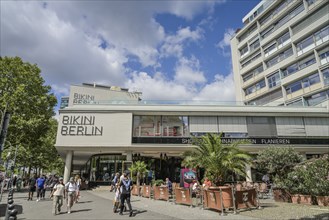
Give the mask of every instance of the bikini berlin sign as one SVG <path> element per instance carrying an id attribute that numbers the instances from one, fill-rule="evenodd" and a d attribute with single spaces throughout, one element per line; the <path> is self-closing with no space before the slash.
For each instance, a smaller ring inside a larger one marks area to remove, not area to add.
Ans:
<path id="1" fill-rule="evenodd" d="M 64 115 L 62 119 L 61 135 L 64 136 L 102 136 L 103 134 L 103 126 L 97 126 L 95 122 L 96 117 L 94 116 L 76 115 L 70 116 Z"/>

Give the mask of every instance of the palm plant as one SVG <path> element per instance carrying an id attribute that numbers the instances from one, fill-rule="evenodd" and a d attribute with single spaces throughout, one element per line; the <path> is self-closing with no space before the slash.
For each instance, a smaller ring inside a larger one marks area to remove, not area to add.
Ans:
<path id="1" fill-rule="evenodd" d="M 146 164 L 145 165 L 144 161 L 136 161 L 136 162 L 132 164 L 132 165 L 129 169 L 133 175 L 135 172 L 136 176 L 136 181 L 137 187 L 139 190 L 140 183 L 140 179 L 142 175 L 143 175 L 147 172 L 148 172 Z M 140 193 L 138 189 L 138 194 Z"/>
<path id="2" fill-rule="evenodd" d="M 241 150 L 237 147 L 241 144 L 245 144 L 247 142 L 237 141 L 230 144 L 223 144 L 221 140 L 221 135 L 213 134 L 208 134 L 200 138 L 193 138 L 193 144 L 197 147 L 191 151 L 184 152 L 183 157 L 184 155 L 183 165 L 187 165 L 191 168 L 196 167 L 204 168 L 206 172 L 206 176 L 211 179 L 214 183 L 218 184 L 221 183 L 228 174 L 231 173 L 237 174 L 245 177 L 246 175 L 245 166 L 251 163 L 251 157 L 248 153 Z"/>

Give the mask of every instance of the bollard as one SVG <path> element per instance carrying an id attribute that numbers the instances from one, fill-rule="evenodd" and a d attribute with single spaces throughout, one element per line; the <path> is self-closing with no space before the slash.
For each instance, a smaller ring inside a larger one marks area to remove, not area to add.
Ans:
<path id="1" fill-rule="evenodd" d="M 6 211 L 5 220 L 16 220 L 17 218 L 18 211 L 15 208 L 13 197 L 13 189 L 11 188 L 8 193 L 8 198 L 7 207 Z"/>

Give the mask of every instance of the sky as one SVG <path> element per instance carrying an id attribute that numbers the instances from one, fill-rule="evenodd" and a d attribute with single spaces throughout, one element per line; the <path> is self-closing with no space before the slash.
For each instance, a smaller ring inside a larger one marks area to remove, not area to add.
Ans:
<path id="1" fill-rule="evenodd" d="M 230 45 L 230 40 L 236 29 L 243 27 L 242 18 L 261 1 L 257 0 L 219 0 L 215 1 L 197 0 L 171 1 L 159 0 L 131 0 L 115 1 L 97 0 L 93 1 L 83 0 L 67 1 L 63 0 L 45 1 L 22 1 L 0 0 L 0 56 L 20 56 L 24 61 L 39 65 L 46 85 L 52 86 L 52 91 L 60 102 L 60 97 L 68 95 L 70 85 L 80 85 L 84 82 L 119 86 L 134 91 L 142 92 L 142 100 L 200 100 L 226 102 L 235 102 L 235 97 Z"/>

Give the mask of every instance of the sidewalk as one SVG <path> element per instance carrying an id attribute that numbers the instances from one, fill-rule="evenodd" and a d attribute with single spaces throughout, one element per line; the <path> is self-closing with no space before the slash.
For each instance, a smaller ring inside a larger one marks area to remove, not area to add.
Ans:
<path id="1" fill-rule="evenodd" d="M 46 194 L 47 199 L 36 202 L 36 198 L 32 201 L 27 201 L 27 192 L 15 192 L 14 197 L 14 202 L 18 209 L 19 214 L 17 215 L 18 219 L 81 219 L 79 220 L 88 219 L 160 219 L 203 219 L 201 220 L 210 219 L 255 219 L 255 218 L 231 214 L 221 217 L 219 212 L 207 210 L 203 210 L 199 208 L 192 208 L 182 205 L 177 205 L 164 201 L 156 201 L 141 197 L 132 196 L 132 205 L 134 212 L 133 218 L 129 218 L 129 213 L 127 212 L 122 216 L 112 212 L 112 198 L 114 198 L 114 193 L 107 191 L 81 191 L 82 197 L 79 202 L 73 206 L 71 214 L 66 214 L 66 202 L 62 208 L 62 212 L 56 216 L 51 215 L 52 202 L 49 198 L 49 190 Z M 2 199 L 0 210 L 0 217 L 2 220 L 4 216 L 5 204 L 7 201 L 7 192 Z"/>

